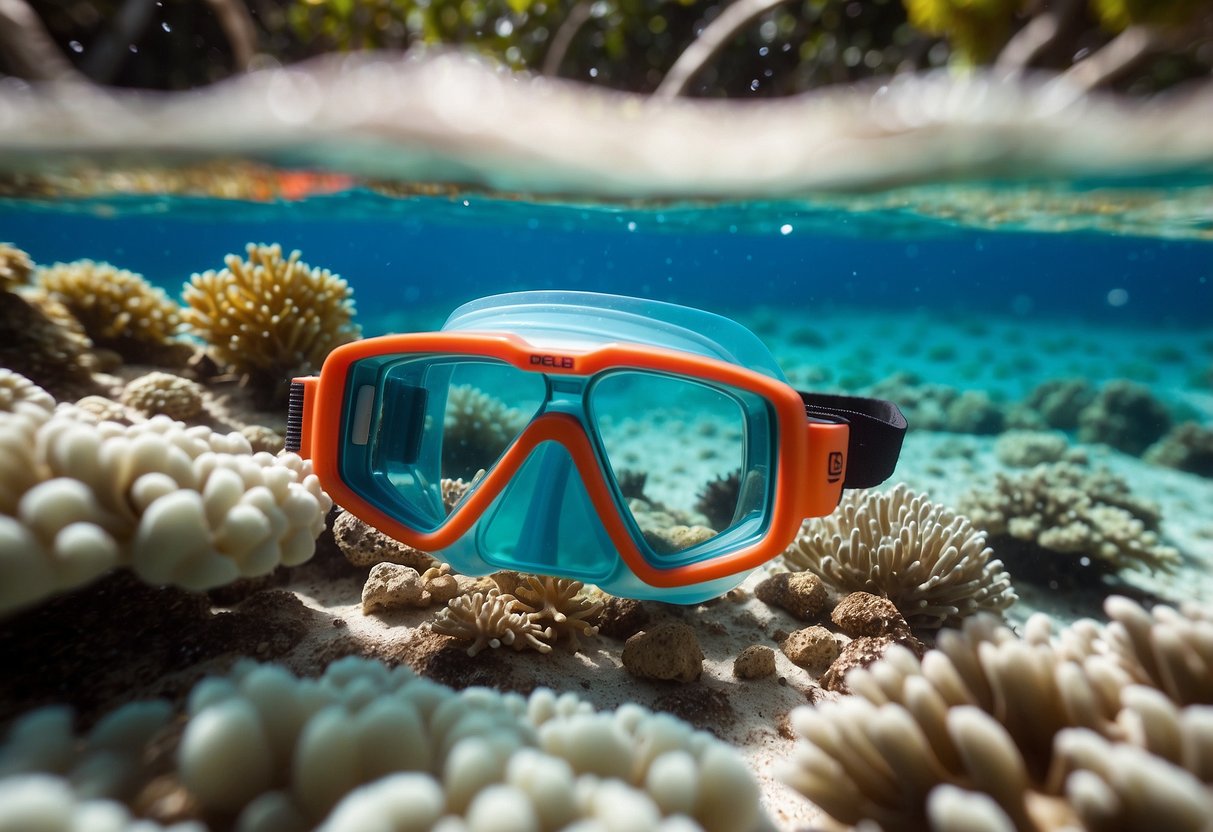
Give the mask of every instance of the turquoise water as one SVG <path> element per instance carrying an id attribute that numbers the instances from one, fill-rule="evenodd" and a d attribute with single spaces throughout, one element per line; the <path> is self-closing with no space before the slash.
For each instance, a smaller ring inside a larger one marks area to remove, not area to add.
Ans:
<path id="1" fill-rule="evenodd" d="M 40 263 L 92 258 L 135 271 L 175 295 L 193 272 L 222 268 L 222 257 L 250 242 L 279 242 L 285 250 L 300 248 L 304 261 L 339 273 L 353 285 L 363 327 L 370 335 L 417 325 L 437 326 L 448 310 L 473 297 L 518 289 L 571 288 L 648 296 L 727 312 L 776 305 L 808 325 L 829 308 L 1021 318 L 1028 321 L 1063 317 L 1093 325 L 1196 326 L 1207 323 L 1213 308 L 1213 241 L 1176 238 L 1194 232 L 1187 218 L 1156 227 L 1171 237 L 1120 234 L 1088 229 L 1072 232 L 984 229 L 919 214 L 909 196 L 902 207 L 865 210 L 771 202 L 629 208 L 610 205 L 535 203 L 482 196 L 390 198 L 358 190 L 296 202 L 267 204 L 173 197 L 130 197 L 83 200 L 60 204 L 0 204 L 0 237 L 18 242 Z M 995 188 L 994 195 L 1013 205 L 1018 191 Z M 1041 213 L 1037 221 L 1059 221 Z"/>

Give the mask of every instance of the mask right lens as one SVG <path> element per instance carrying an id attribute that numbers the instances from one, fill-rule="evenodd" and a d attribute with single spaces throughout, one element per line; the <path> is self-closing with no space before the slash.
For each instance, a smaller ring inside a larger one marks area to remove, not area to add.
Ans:
<path id="1" fill-rule="evenodd" d="M 765 525 L 771 494 L 768 478 L 773 456 L 773 418 L 766 400 L 747 391 L 649 371 L 621 370 L 604 374 L 594 382 L 590 394 L 590 410 L 601 444 L 624 503 L 656 565 L 675 566 L 741 546 Z"/>

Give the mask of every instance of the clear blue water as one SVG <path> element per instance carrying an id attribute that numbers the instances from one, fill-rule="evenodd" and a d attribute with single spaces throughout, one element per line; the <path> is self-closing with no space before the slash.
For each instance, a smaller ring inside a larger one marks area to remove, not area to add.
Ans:
<path id="1" fill-rule="evenodd" d="M 307 263 L 336 271 L 353 285 L 363 327 L 369 334 L 409 326 L 438 325 L 448 309 L 480 295 L 529 288 L 563 287 L 649 296 L 726 312 L 769 305 L 806 321 L 832 307 L 1078 320 L 1089 324 L 1201 327 L 1213 320 L 1213 242 L 1109 234 L 977 230 L 891 212 L 856 212 L 767 203 L 664 209 L 638 209 L 496 200 L 480 196 L 392 199 L 362 192 L 273 205 L 172 198 L 132 198 L 54 206 L 0 205 L 0 238 L 20 244 L 39 264 L 90 257 L 136 271 L 175 295 L 193 272 L 222 268 L 223 254 L 242 251 L 247 242 L 279 242 L 285 249 L 300 248 Z"/>

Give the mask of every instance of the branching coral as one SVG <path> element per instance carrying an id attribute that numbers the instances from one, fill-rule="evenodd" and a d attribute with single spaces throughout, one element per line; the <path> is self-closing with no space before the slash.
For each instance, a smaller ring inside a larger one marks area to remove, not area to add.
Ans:
<path id="1" fill-rule="evenodd" d="M 195 382 L 170 373 L 152 372 L 130 382 L 123 391 L 121 397 L 122 404 L 146 415 L 162 414 L 176 420 L 188 420 L 198 415 L 203 405 L 203 388 Z"/>
<path id="2" fill-rule="evenodd" d="M 872 491 L 848 492 L 833 515 L 808 521 L 799 537 L 783 555 L 784 564 L 795 571 L 812 571 L 828 585 L 842 592 L 864 591 L 889 598 L 912 626 L 935 627 L 954 624 L 978 610 L 1001 611 L 1017 600 L 1001 561 L 993 560 L 984 535 L 968 519 L 900 485 L 885 494 Z"/>
<path id="3" fill-rule="evenodd" d="M 180 356 L 171 339 L 180 324 L 180 309 L 160 288 L 154 287 L 141 276 L 105 263 L 83 260 L 68 264 L 58 263 L 37 272 L 37 285 L 63 305 L 80 322 L 88 336 L 97 346 L 114 350 L 128 360 L 152 363 L 168 358 L 173 362 Z"/>
<path id="4" fill-rule="evenodd" d="M 472 642 L 467 650 L 468 656 L 475 656 L 486 647 L 495 648 L 510 646 L 519 651 L 530 648 L 542 653 L 551 652 L 552 628 L 543 628 L 526 614 L 515 611 L 516 598 L 491 589 L 486 592 L 475 592 L 450 599 L 447 607 L 440 611 L 432 624 L 434 631 Z"/>
<path id="5" fill-rule="evenodd" d="M 793 712 L 791 723 L 802 739 L 783 777 L 837 820 L 850 824 L 873 820 L 882 829 L 997 829 L 1104 828 L 1113 816 L 1118 829 L 1203 829 L 1213 800 L 1213 709 L 1174 699 L 1131 668 L 1134 662 L 1105 649 L 1124 635 L 1116 623 L 1103 627 L 1087 621 L 1053 641 L 1047 617 L 1031 618 L 1023 641 L 988 616 L 966 620 L 963 632 L 945 632 L 920 662 L 906 650 L 894 648 L 869 668 L 851 671 L 847 681 L 858 696 Z M 1154 642 L 1213 652 L 1213 620 L 1184 617 L 1164 607 L 1150 614 L 1125 599 L 1111 599 L 1106 609 L 1118 621 L 1130 621 L 1138 636 L 1151 631 Z M 948 806 L 967 817 L 984 816 L 998 822 L 966 825 L 945 817 Z M 1204 675 L 1205 701 L 1213 696 L 1208 663 L 1189 669 Z M 1157 653 L 1128 651 L 1136 658 Z"/>
<path id="6" fill-rule="evenodd" d="M 352 291 L 346 282 L 326 269 L 312 268 L 302 262 L 298 250 L 283 258 L 280 245 L 258 245 L 250 243 L 247 247 L 247 261 L 234 254 L 226 257 L 226 269 L 194 275 L 184 289 L 183 319 L 192 333 L 207 341 L 217 360 L 260 385 L 269 385 L 276 394 L 289 380 L 290 375 L 317 369 L 332 349 L 358 338 L 361 330 L 354 322 Z"/>
<path id="7" fill-rule="evenodd" d="M 1044 550 L 1074 559 L 1086 557 L 1106 569 L 1146 568 L 1153 569 L 1168 568 L 1178 561 L 1178 551 L 1161 543 L 1152 528 L 1158 523 L 1158 508 L 1132 495 L 1126 484 L 1106 472 L 1092 473 L 1068 462 L 1038 466 L 1018 476 L 997 475 L 992 489 L 972 491 L 961 500 L 961 510 L 990 532 L 994 545 L 1006 558 L 1018 554 L 1026 544 L 1030 551 Z"/>
<path id="8" fill-rule="evenodd" d="M 593 623 L 604 605 L 601 601 L 592 601 L 581 595 L 584 585 L 579 581 L 548 576 L 527 575 L 515 590 L 516 602 L 513 610 L 524 614 L 540 627 L 551 630 L 555 639 L 566 638 L 574 650 L 580 646 L 580 637 L 592 637 L 597 635 L 598 629 Z"/>
<path id="9" fill-rule="evenodd" d="M 117 566 L 128 566 L 149 583 L 171 583 L 191 589 L 211 588 L 241 577 L 265 574 L 281 563 L 294 566 L 310 557 L 331 503 L 305 461 L 294 455 L 254 454 L 241 434 L 219 435 L 204 427 L 188 428 L 163 416 L 130 426 L 81 418 L 75 408 L 66 407 L 41 419 L 0 412 L 0 613 L 31 603 L 53 593 L 80 585 Z"/>
<path id="10" fill-rule="evenodd" d="M 32 261 L 26 253 L 20 249 L 6 243 L 0 243 L 0 292 L 10 292 L 27 283 L 34 267 Z"/>
<path id="11" fill-rule="evenodd" d="M 653 714 L 633 704 L 600 714 L 572 695 L 539 689 L 526 698 L 475 687 L 458 692 L 413 675 L 409 669 L 348 657 L 331 664 L 319 679 L 298 679 L 281 667 L 240 661 L 228 677 L 207 678 L 193 689 L 172 775 L 193 815 L 221 826 L 247 830 L 320 829 L 338 832 L 372 829 L 446 830 L 535 829 L 706 830 L 710 832 L 751 832 L 764 826 L 757 784 L 738 755 L 716 739 L 666 714 Z M 18 754 L 16 772 L 62 771 L 65 763 Z M 13 816 L 14 800 L 0 804 L 0 828 Z M 95 797 L 123 798 L 130 790 L 97 789 Z M 69 767 L 72 743 L 59 741 L 54 748 L 67 750 Z"/>

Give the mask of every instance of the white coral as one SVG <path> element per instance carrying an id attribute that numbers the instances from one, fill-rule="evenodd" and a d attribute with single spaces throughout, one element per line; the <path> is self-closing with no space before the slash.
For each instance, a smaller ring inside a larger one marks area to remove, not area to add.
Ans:
<path id="1" fill-rule="evenodd" d="M 241 662 L 228 679 L 210 679 L 196 687 L 190 699 L 191 717 L 179 748 L 180 779 L 206 810 L 232 813 L 240 829 L 270 829 L 274 819 L 292 818 L 300 826 L 336 832 L 366 829 L 369 820 L 405 823 L 391 828 L 487 830 L 504 814 L 536 820 L 528 828 L 559 829 L 584 821 L 611 822 L 610 828 L 653 829 L 676 814 L 691 819 L 689 827 L 721 832 L 747 832 L 761 823 L 757 786 L 742 760 L 729 747 L 670 716 L 627 704 L 613 713 L 597 713 L 575 696 L 539 689 L 528 698 L 475 688 L 457 692 L 417 677 L 407 669 L 349 657 L 332 664 L 319 680 L 298 680 L 280 667 Z"/>
<path id="2" fill-rule="evenodd" d="M 280 563 L 295 565 L 309 558 L 331 503 L 307 463 L 294 455 L 252 454 L 247 440 L 239 434 L 220 435 L 205 427 L 189 428 L 162 415 L 132 426 L 81 419 L 74 408 L 64 408 L 38 424 L 0 413 L 0 579 L 0 613 L 84 583 L 116 566 L 130 566 L 144 580 L 196 589 L 215 587 L 241 576 L 263 575 Z"/>

